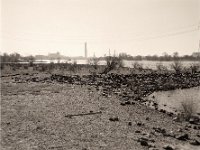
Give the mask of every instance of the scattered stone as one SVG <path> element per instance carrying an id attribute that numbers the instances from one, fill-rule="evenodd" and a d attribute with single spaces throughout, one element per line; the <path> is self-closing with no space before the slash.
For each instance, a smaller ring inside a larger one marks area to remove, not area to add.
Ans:
<path id="1" fill-rule="evenodd" d="M 165 145 L 163 148 L 163 149 L 168 150 L 174 150 L 175 149 L 174 146 L 169 145 Z"/>
<path id="2" fill-rule="evenodd" d="M 176 131 L 179 132 L 183 132 L 183 129 L 180 128 Z"/>
<path id="3" fill-rule="evenodd" d="M 167 115 L 171 117 L 174 115 L 172 112 L 167 112 Z"/>
<path id="4" fill-rule="evenodd" d="M 109 120 L 115 122 L 115 121 L 119 121 L 119 118 L 117 117 L 113 117 L 109 118 Z"/>
<path id="5" fill-rule="evenodd" d="M 190 143 L 191 145 L 200 146 L 200 142 L 197 140 L 195 139 L 191 142 Z"/>
<path id="6" fill-rule="evenodd" d="M 162 109 L 158 110 L 163 113 L 166 113 L 166 110 Z"/>
<path id="7" fill-rule="evenodd" d="M 152 140 L 148 138 L 140 137 L 142 138 L 140 138 L 136 141 L 141 142 L 139 143 L 143 146 L 146 146 L 150 148 L 151 147 L 156 147 L 154 146 L 156 145 L 152 144 L 152 141 L 154 144 L 155 141 L 156 140 Z M 151 143 L 149 143 L 150 141 Z"/>
<path id="8" fill-rule="evenodd" d="M 133 105 L 135 105 L 135 102 L 130 103 Z"/>
<path id="9" fill-rule="evenodd" d="M 141 131 L 137 130 L 136 129 L 135 133 L 141 133 Z"/>
<path id="10" fill-rule="evenodd" d="M 144 126 L 144 123 L 138 122 L 137 121 L 137 125 L 140 126 Z"/>
<path id="11" fill-rule="evenodd" d="M 159 149 L 154 147 L 150 147 L 149 150 L 159 150 Z"/>
<path id="12" fill-rule="evenodd" d="M 128 125 L 131 126 L 132 126 L 132 122 L 128 122 Z"/>
<path id="13" fill-rule="evenodd" d="M 166 134 L 166 130 L 158 127 L 159 128 L 153 127 L 154 130 L 159 133 Z"/>
<path id="14" fill-rule="evenodd" d="M 130 101 L 126 101 L 125 103 L 126 105 L 130 105 L 132 103 Z"/>
<path id="15" fill-rule="evenodd" d="M 193 129 L 198 130 L 199 130 L 199 127 L 197 126 L 193 126 Z"/>
<path id="16" fill-rule="evenodd" d="M 183 141 L 185 141 L 189 140 L 189 135 L 185 133 L 185 134 L 177 136 L 176 139 Z"/>
<path id="17" fill-rule="evenodd" d="M 189 123 L 194 124 L 198 124 L 200 121 L 199 117 L 197 116 L 193 116 L 189 119 Z"/>
<path id="18" fill-rule="evenodd" d="M 141 140 L 140 143 L 142 146 L 149 146 L 148 142 L 143 140 Z"/>
<path id="19" fill-rule="evenodd" d="M 149 121 L 150 120 L 149 117 L 146 117 L 146 120 Z"/>
<path id="20" fill-rule="evenodd" d="M 120 105 L 125 106 L 125 103 L 121 102 Z"/>
<path id="21" fill-rule="evenodd" d="M 138 141 L 138 143 L 139 141 L 141 145 L 144 146 L 149 146 L 148 141 L 148 140 L 143 138 L 139 138 Z"/>

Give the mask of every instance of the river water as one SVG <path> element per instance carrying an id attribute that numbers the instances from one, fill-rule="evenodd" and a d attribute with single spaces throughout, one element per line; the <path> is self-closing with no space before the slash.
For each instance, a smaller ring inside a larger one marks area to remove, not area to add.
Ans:
<path id="1" fill-rule="evenodd" d="M 183 109 L 182 105 L 185 104 L 190 105 L 194 110 L 194 112 L 199 113 L 200 113 L 200 87 L 193 87 L 195 88 L 185 89 L 180 89 L 169 91 L 165 91 L 155 92 L 151 94 L 151 95 L 146 98 L 149 100 L 154 101 L 158 103 L 158 107 L 162 109 L 166 110 L 170 112 L 175 112 L 175 111 L 179 112 L 183 110 Z"/>
<path id="2" fill-rule="evenodd" d="M 134 63 L 136 62 L 142 65 L 143 68 L 146 68 L 155 70 L 157 65 L 160 64 L 161 64 L 166 67 L 168 68 L 166 69 L 171 69 L 171 63 L 172 65 L 173 61 L 161 61 L 163 62 L 155 61 L 145 61 L 147 60 L 139 61 L 133 61 L 123 60 L 124 67 L 127 67 L 132 68 Z M 74 60 L 68 61 L 64 60 L 60 60 L 60 63 L 74 63 L 72 62 L 76 61 L 77 64 L 88 64 L 89 61 L 88 60 Z M 200 64 L 200 61 L 183 61 L 181 62 L 183 66 L 184 67 L 188 67 L 192 64 Z M 59 61 L 57 60 L 43 60 L 43 63 L 48 63 L 52 62 L 56 63 Z M 99 65 L 105 65 L 106 63 L 105 61 L 101 61 L 100 60 Z M 37 63 L 39 62 L 38 60 Z"/>

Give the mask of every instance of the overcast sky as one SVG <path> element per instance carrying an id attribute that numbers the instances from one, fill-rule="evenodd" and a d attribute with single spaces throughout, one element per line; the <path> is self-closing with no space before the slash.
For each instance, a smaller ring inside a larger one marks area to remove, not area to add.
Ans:
<path id="1" fill-rule="evenodd" d="M 69 56 L 84 56 L 84 42 L 87 42 L 89 55 L 103 56 L 104 54 L 108 54 L 109 49 L 113 54 L 114 50 L 118 53 L 125 52 L 134 55 L 151 55 L 156 54 L 160 55 L 164 52 L 171 54 L 176 51 L 182 55 L 191 53 L 198 50 L 200 36 L 200 32 L 198 28 L 200 21 L 200 0 L 1 0 L 1 45 L 1 53 L 5 52 L 9 53 L 16 52 L 25 55 L 47 54 L 59 51 L 61 54 Z"/>

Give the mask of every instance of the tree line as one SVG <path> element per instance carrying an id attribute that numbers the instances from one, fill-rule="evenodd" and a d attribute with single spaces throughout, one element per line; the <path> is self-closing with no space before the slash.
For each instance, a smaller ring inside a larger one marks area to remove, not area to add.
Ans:
<path id="1" fill-rule="evenodd" d="M 35 61 L 35 57 L 31 55 L 29 56 L 21 56 L 20 54 L 16 53 L 9 54 L 5 53 L 2 54 L 4 55 L 0 55 L 0 59 L 1 63 L 10 63 L 25 62 L 31 62 Z"/>
<path id="2" fill-rule="evenodd" d="M 170 55 L 165 52 L 162 56 L 155 55 L 141 56 L 142 55 L 132 56 L 131 55 L 124 53 L 120 53 L 119 56 L 121 58 L 124 60 L 134 60 L 139 61 L 143 60 L 154 61 L 174 61 L 178 60 L 183 61 L 200 61 L 200 54 L 195 55 L 191 54 L 193 55 L 187 55 L 179 56 L 179 53 L 177 52 L 175 52 L 171 55 Z"/>
<path id="3" fill-rule="evenodd" d="M 143 60 L 154 61 L 174 61 L 178 60 L 183 61 L 200 61 L 200 54 L 196 55 L 189 55 L 179 56 L 179 54 L 180 53 L 176 52 L 171 55 L 170 55 L 165 52 L 162 56 L 155 55 L 141 56 L 142 55 L 133 56 L 126 53 L 120 53 L 118 57 L 123 60 L 134 60 L 139 61 Z M 9 63 L 26 62 L 32 62 L 36 60 L 37 59 L 33 56 L 32 55 L 28 56 L 23 56 L 17 53 L 7 54 L 8 53 L 3 53 L 3 55 L 0 55 L 0 59 L 1 63 Z M 99 57 L 100 60 L 106 60 L 108 56 L 103 56 L 105 57 Z"/>

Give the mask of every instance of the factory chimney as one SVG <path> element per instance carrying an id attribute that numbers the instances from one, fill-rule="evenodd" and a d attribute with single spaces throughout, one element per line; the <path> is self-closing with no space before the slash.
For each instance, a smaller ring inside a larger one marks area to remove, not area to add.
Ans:
<path id="1" fill-rule="evenodd" d="M 87 42 L 85 42 L 85 57 L 87 60 Z"/>

